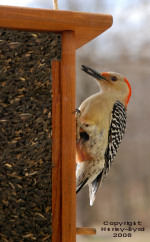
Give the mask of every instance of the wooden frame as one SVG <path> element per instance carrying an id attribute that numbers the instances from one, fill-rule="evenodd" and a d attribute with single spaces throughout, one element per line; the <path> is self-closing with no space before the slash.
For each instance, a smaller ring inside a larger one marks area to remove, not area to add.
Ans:
<path id="1" fill-rule="evenodd" d="M 3 27 L 16 29 L 32 31 L 57 32 L 61 32 L 66 30 L 75 31 L 75 38 L 76 48 L 79 48 L 87 43 L 102 33 L 109 28 L 112 24 L 112 16 L 104 14 L 96 14 L 76 12 L 71 11 L 51 10 L 40 9 L 26 8 L 16 7 L 0 6 L 0 27 Z"/>
<path id="2" fill-rule="evenodd" d="M 87 43 L 102 33 L 112 25 L 112 16 L 110 15 L 85 13 L 68 11 L 37 9 L 16 7 L 0 6 L 0 28 L 6 28 L 20 30 L 50 32 L 62 33 L 62 57 L 61 61 L 52 61 L 52 83 L 53 99 L 52 108 L 53 112 L 52 123 L 52 131 L 53 135 L 52 148 L 52 161 L 53 165 L 52 176 L 52 196 L 53 232 L 52 241 L 55 242 L 76 242 L 76 204 L 75 181 L 75 142 L 76 138 L 75 129 L 75 119 L 73 111 L 75 110 L 75 50 Z M 77 233 L 80 234 L 84 233 L 95 234 L 94 230 L 88 230 L 77 228 Z"/>
<path id="3" fill-rule="evenodd" d="M 52 173 L 52 184 L 54 184 L 53 189 L 52 197 L 53 225 L 53 241 L 75 241 L 76 229 L 76 218 L 75 209 L 76 205 L 75 178 L 75 139 L 75 117 L 74 113 L 75 107 L 75 43 L 74 31 L 64 31 L 62 34 L 62 59 L 60 64 L 59 61 L 53 61 L 52 66 L 52 79 L 56 81 L 53 82 L 53 88 L 54 92 L 53 94 L 52 109 L 55 114 L 53 118 L 52 124 L 53 142 L 53 148 L 52 152 L 53 162 L 54 167 Z M 59 181 L 56 186 L 56 181 Z M 61 224 L 57 221 L 62 222 Z M 55 140 L 57 143 L 56 145 Z"/>

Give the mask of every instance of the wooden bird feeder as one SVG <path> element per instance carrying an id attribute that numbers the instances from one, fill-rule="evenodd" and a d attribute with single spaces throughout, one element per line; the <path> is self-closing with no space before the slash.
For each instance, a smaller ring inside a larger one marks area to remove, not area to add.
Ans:
<path id="1" fill-rule="evenodd" d="M 75 51 L 108 29 L 112 24 L 112 16 L 103 14 L 53 10 L 0 6 L 0 66 L 1 70 L 0 85 L 0 125 L 2 129 L 2 151 L 0 160 L 1 204 L 2 206 L 0 224 L 3 229 L 0 233 L 1 239 L 5 241 L 15 240 L 22 241 L 33 241 L 72 242 L 76 241 L 76 234 L 95 234 L 95 230 L 88 228 L 76 228 L 76 182 L 75 176 L 76 128 L 74 111 L 75 109 Z M 52 107 L 50 107 L 52 99 Z"/>

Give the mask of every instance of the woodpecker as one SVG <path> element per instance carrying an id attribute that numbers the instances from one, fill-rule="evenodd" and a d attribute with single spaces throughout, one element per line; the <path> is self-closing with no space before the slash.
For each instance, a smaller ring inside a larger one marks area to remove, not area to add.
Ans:
<path id="1" fill-rule="evenodd" d="M 131 87 L 127 79 L 118 73 L 112 72 L 99 73 L 93 69 L 86 66 L 82 64 L 82 70 L 96 79 L 100 87 L 100 92 L 97 93 L 85 99 L 78 109 L 76 111 L 76 124 L 77 128 L 76 130 L 77 134 L 76 147 L 76 193 L 78 193 L 85 185 L 89 185 L 89 191 L 90 205 L 92 206 L 95 200 L 96 194 L 104 178 L 109 170 L 112 163 L 116 155 L 120 142 L 121 142 L 125 132 L 127 116 L 127 107 L 131 94 Z"/>

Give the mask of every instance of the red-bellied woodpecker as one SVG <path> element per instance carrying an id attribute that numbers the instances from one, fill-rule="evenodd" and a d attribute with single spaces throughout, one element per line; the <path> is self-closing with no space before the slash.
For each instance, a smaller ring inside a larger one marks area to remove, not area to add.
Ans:
<path id="1" fill-rule="evenodd" d="M 131 88 L 129 83 L 126 78 L 121 75 L 117 73 L 109 72 L 103 73 L 99 73 L 91 68 L 86 66 L 82 65 L 82 70 L 96 79 L 100 87 L 100 92 L 93 95 L 84 100 L 76 112 L 77 133 L 76 152 L 76 160 L 77 164 L 76 169 L 76 192 L 78 193 L 82 187 L 88 184 L 89 188 L 90 205 L 92 206 L 95 200 L 96 194 L 99 187 L 103 179 L 106 175 L 110 168 L 110 166 L 113 161 L 118 149 L 120 143 L 124 135 L 126 126 L 127 112 L 126 114 L 127 107 L 131 94 Z"/>

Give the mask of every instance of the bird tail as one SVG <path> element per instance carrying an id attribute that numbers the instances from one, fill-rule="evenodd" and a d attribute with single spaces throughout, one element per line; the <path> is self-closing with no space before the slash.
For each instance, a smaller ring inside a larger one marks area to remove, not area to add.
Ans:
<path id="1" fill-rule="evenodd" d="M 83 186 L 87 183 L 88 179 L 88 177 L 86 180 L 79 185 L 76 189 L 76 194 L 81 190 Z"/>
<path id="2" fill-rule="evenodd" d="M 88 184 L 89 188 L 89 194 L 90 202 L 90 206 L 93 206 L 96 196 L 98 190 L 102 182 L 103 178 L 103 170 L 95 179 L 92 183 Z"/>

